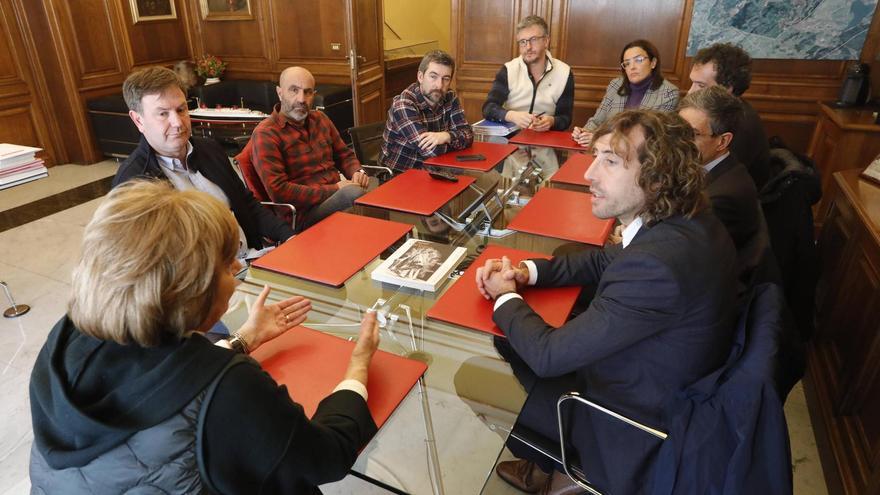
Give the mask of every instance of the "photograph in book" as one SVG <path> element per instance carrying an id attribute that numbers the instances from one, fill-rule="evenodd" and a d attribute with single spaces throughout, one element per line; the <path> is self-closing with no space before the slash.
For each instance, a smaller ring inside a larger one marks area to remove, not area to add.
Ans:
<path id="1" fill-rule="evenodd" d="M 371 274 L 372 279 L 379 281 L 426 291 L 435 291 L 448 276 L 466 254 L 466 249 L 418 239 L 409 239 L 378 267 Z"/>

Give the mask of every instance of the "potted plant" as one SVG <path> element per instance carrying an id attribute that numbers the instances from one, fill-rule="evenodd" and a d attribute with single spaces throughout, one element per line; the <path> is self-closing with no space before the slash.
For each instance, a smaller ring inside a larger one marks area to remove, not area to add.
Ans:
<path id="1" fill-rule="evenodd" d="M 200 76 L 206 78 L 205 85 L 214 84 L 220 82 L 220 78 L 226 68 L 227 64 L 217 57 L 209 54 L 205 54 L 196 60 L 195 65 L 196 63 L 195 71 Z"/>

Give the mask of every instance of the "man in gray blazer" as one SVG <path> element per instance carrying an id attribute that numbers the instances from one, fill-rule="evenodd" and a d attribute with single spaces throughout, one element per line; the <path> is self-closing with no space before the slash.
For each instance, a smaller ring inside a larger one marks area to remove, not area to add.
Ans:
<path id="1" fill-rule="evenodd" d="M 585 176 L 592 181 L 592 212 L 600 218 L 617 218 L 623 226 L 623 243 L 603 249 L 559 256 L 549 260 L 528 260 L 514 267 L 508 259 L 491 260 L 477 270 L 477 284 L 484 296 L 495 300 L 493 319 L 509 340 L 499 342 L 499 350 L 510 362 L 518 379 L 530 394 L 517 422 L 550 440 L 558 437 L 555 402 L 564 391 L 577 390 L 595 401 L 660 430 L 664 428 L 663 406 L 674 394 L 721 365 L 728 354 L 735 315 L 735 250 L 723 226 L 708 210 L 703 191 L 704 179 L 690 125 L 676 114 L 639 110 L 619 113 L 596 131 L 593 147 L 596 158 Z M 582 411 L 573 414 L 570 438 L 587 476 L 602 492 L 634 494 L 646 490 L 650 479 L 651 463 L 661 443 L 656 438 L 600 414 Z M 587 309 L 556 330 L 545 323 L 517 293 L 526 284 L 545 287 L 573 285 L 596 286 L 596 293 Z M 521 460 L 500 463 L 497 470 L 503 479 L 525 491 L 535 491 L 568 479 L 558 473 L 548 476 L 554 464 L 513 440 L 507 444 Z"/>

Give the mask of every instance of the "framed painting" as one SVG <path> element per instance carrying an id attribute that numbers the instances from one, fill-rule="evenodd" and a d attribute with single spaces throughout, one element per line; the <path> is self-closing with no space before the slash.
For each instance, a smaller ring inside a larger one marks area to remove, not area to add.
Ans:
<path id="1" fill-rule="evenodd" d="M 206 21 L 211 21 L 248 20 L 253 19 L 250 0 L 200 0 L 201 9 L 203 17 Z"/>
<path id="2" fill-rule="evenodd" d="M 177 19 L 174 0 L 129 0 L 130 4 L 133 23 L 137 23 L 162 20 Z"/>

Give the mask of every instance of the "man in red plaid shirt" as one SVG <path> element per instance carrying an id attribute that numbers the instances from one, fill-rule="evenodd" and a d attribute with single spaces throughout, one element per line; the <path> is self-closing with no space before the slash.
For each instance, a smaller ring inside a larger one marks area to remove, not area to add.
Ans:
<path id="1" fill-rule="evenodd" d="M 389 111 L 383 138 L 381 164 L 399 170 L 422 167 L 423 159 L 469 147 L 473 141 L 473 132 L 467 121 L 457 97 L 449 88 L 455 67 L 454 59 L 444 51 L 436 50 L 426 54 L 420 64 L 417 75 L 418 82 L 412 84 L 394 99 Z"/>
<path id="2" fill-rule="evenodd" d="M 315 94 L 315 79 L 309 71 L 300 67 L 289 67 L 281 73 L 277 90 L 280 103 L 275 105 L 272 115 L 259 124 L 252 136 L 252 159 L 254 167 L 272 201 L 293 204 L 297 210 L 297 230 L 305 229 L 336 211 L 351 207 L 355 199 L 362 195 L 369 182 L 369 178 L 354 154 L 345 144 L 330 119 L 322 112 L 310 110 Z"/>

